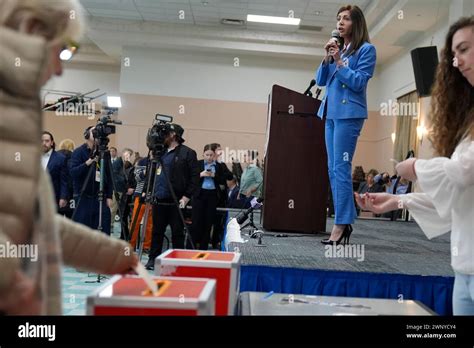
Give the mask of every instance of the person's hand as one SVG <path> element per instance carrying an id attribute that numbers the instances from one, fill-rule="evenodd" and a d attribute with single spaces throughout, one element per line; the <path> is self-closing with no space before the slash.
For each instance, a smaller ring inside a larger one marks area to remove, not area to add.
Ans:
<path id="1" fill-rule="evenodd" d="M 210 172 L 206 170 L 205 170 L 200 173 L 200 177 L 210 177 L 212 176 L 212 172 Z"/>
<path id="2" fill-rule="evenodd" d="M 134 191 L 134 189 L 133 188 L 129 188 L 127 191 L 127 195 L 133 195 Z"/>
<path id="3" fill-rule="evenodd" d="M 59 202 L 59 207 L 62 208 L 66 207 L 67 203 L 67 200 L 65 199 L 60 199 Z"/>
<path id="4" fill-rule="evenodd" d="M 381 214 L 390 211 L 396 210 L 402 208 L 401 203 L 397 196 L 391 194 L 385 193 L 366 193 L 361 195 L 358 193 L 354 193 L 356 201 L 361 210 L 369 211 L 373 212 L 377 214 Z"/>
<path id="5" fill-rule="evenodd" d="M 88 166 L 89 166 L 93 163 L 97 161 L 97 157 L 93 157 L 95 158 L 90 158 L 84 163 Z"/>
<path id="6" fill-rule="evenodd" d="M 333 38 L 331 38 L 324 47 L 325 51 L 326 51 L 326 55 L 324 59 L 325 62 L 327 62 L 331 56 L 330 51 L 331 48 L 336 47 L 337 47 L 337 39 Z"/>
<path id="7" fill-rule="evenodd" d="M 121 274 L 135 274 L 134 269 L 137 265 L 139 261 L 138 257 L 135 252 L 134 254 L 131 254 L 129 259 L 130 263 L 127 265 L 125 269 L 118 273 Z"/>
<path id="8" fill-rule="evenodd" d="M 415 170 L 415 163 L 417 159 L 415 158 L 410 158 L 406 160 L 397 164 L 396 169 L 397 173 L 403 178 L 410 181 L 415 181 L 417 178 Z"/>
<path id="9" fill-rule="evenodd" d="M 106 201 L 108 207 L 111 208 L 112 208 L 113 200 L 111 198 L 107 198 Z"/>
<path id="10" fill-rule="evenodd" d="M 341 55 L 340 57 L 340 52 L 339 48 L 337 44 L 334 44 L 336 45 L 330 47 L 329 50 L 329 55 L 333 57 L 335 63 L 336 62 L 338 65 L 342 64 Z"/>
<path id="11" fill-rule="evenodd" d="M 35 296 L 36 288 L 34 281 L 27 276 L 23 271 L 16 271 L 13 277 L 12 286 L 6 294 L 0 294 L 0 310 L 4 311 L 8 315 L 41 315 L 40 300 Z"/>
<path id="12" fill-rule="evenodd" d="M 132 254 L 125 254 L 125 258 L 121 264 L 119 265 L 117 269 L 111 272 L 111 274 L 120 274 L 125 275 L 132 274 L 136 274 L 136 273 L 135 269 L 139 262 L 138 255 L 134 252 L 130 253 Z M 128 252 L 131 248 L 131 246 L 126 248 Z"/>
<path id="13" fill-rule="evenodd" d="M 185 207 L 188 203 L 191 200 L 188 197 L 184 196 L 179 200 L 179 207 L 181 208 L 185 208 Z"/>
<path id="14" fill-rule="evenodd" d="M 326 56 L 328 57 L 330 56 L 329 52 L 331 47 L 337 47 L 337 39 L 333 38 L 331 38 L 324 47 L 324 48 L 326 52 Z"/>

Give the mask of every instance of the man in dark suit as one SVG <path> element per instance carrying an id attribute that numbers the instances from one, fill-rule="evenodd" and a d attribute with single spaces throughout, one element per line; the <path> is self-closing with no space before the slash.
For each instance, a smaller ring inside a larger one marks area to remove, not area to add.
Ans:
<path id="1" fill-rule="evenodd" d="M 42 149 L 43 153 L 42 158 L 42 167 L 49 172 L 53 186 L 58 210 L 65 207 L 68 203 L 68 171 L 66 157 L 63 155 L 55 151 L 55 144 L 53 135 L 47 131 L 43 131 L 42 136 Z"/>
<path id="2" fill-rule="evenodd" d="M 234 175 L 233 179 L 227 180 L 228 194 L 227 202 L 226 207 L 229 208 L 233 208 L 240 209 L 244 208 L 247 199 L 244 195 L 239 195 L 240 188 L 237 184 L 237 179 Z"/>

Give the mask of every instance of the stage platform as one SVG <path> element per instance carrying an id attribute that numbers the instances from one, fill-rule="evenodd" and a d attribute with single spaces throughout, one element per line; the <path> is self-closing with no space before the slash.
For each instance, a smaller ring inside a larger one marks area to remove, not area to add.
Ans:
<path id="1" fill-rule="evenodd" d="M 239 249 L 242 255 L 241 291 L 273 291 L 277 293 L 399 299 L 418 300 L 440 315 L 452 315 L 452 292 L 454 276 L 450 263 L 450 247 L 449 234 L 431 240 L 427 239 L 417 224 L 413 222 L 407 222 L 369 219 L 357 219 L 354 225 L 349 248 L 340 247 L 336 248 L 325 247 L 319 240 L 329 237 L 329 232 L 312 235 L 265 231 L 262 241 L 263 246 L 258 246 L 258 240 L 249 238 L 248 233 L 244 230 L 242 235 L 246 243 L 230 243 L 229 250 Z M 328 218 L 326 231 L 331 231 L 334 221 Z M 260 215 L 255 213 L 255 222 L 259 221 Z M 276 237 L 282 233 L 289 237 Z"/>

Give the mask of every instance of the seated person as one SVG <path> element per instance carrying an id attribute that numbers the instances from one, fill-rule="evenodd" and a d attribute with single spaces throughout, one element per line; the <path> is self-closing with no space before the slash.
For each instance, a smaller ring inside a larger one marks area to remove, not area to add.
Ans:
<path id="1" fill-rule="evenodd" d="M 246 201 L 248 206 L 251 204 L 247 202 L 247 198 L 239 193 L 240 189 L 240 188 L 237 184 L 237 179 L 234 175 L 233 178 L 229 180 L 226 181 L 228 189 L 228 195 L 226 207 L 229 208 L 235 208 L 240 209 L 246 207 Z"/>
<path id="2" fill-rule="evenodd" d="M 362 182 L 359 187 L 358 193 L 361 194 L 368 192 L 383 192 L 385 191 L 384 187 L 380 183 L 380 179 L 378 183 L 377 181 L 376 183 L 375 178 L 378 174 L 378 170 L 372 169 L 367 173 L 366 181 Z"/>
<path id="3" fill-rule="evenodd" d="M 378 170 L 372 169 L 367 173 L 366 180 L 359 185 L 358 193 L 361 194 L 369 192 L 371 193 L 380 192 L 385 192 L 385 190 L 384 186 L 381 182 L 380 178 L 380 174 L 378 174 Z M 360 210 L 358 206 L 356 206 L 356 212 L 359 217 L 360 214 Z M 377 182 L 375 179 L 377 176 Z"/>

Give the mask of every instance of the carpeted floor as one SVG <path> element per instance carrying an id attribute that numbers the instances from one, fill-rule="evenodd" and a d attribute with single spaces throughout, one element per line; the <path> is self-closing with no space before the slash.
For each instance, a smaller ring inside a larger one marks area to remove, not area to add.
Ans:
<path id="1" fill-rule="evenodd" d="M 246 243 L 231 243 L 229 250 L 238 247 L 242 253 L 242 264 L 298 268 L 383 273 L 394 273 L 416 275 L 454 276 L 450 263 L 450 246 L 449 233 L 429 241 L 417 224 L 412 222 L 358 219 L 353 226 L 354 230 L 350 239 L 352 256 L 347 254 L 341 257 L 332 257 L 338 254 L 327 250 L 320 240 L 328 238 L 330 234 L 305 235 L 286 233 L 287 237 L 275 237 L 279 233 L 265 232 L 262 241 L 265 246 L 258 246 L 257 239 L 250 239 L 247 232 L 243 234 Z M 326 231 L 331 231 L 334 221 L 328 218 Z M 255 221 L 259 221 L 259 216 L 255 215 Z M 358 250 L 359 254 L 353 253 Z"/>

